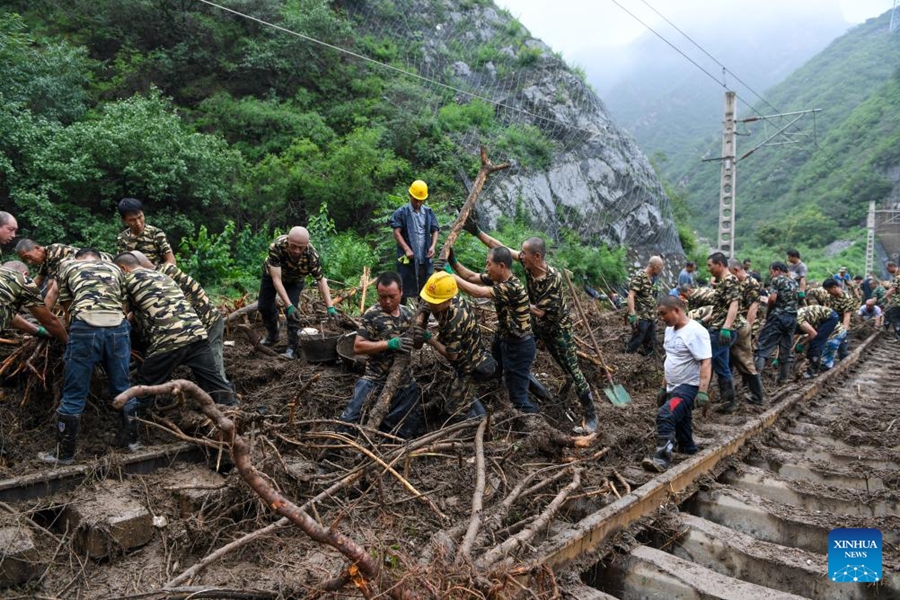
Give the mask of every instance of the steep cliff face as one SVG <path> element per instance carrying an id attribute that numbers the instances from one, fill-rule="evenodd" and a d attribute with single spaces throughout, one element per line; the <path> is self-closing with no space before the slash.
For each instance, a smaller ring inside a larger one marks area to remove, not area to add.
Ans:
<path id="1" fill-rule="evenodd" d="M 488 2 L 441 0 L 396 1 L 390 18 L 367 11 L 362 27 L 383 28 L 390 19 L 396 28 L 397 13 L 403 13 L 403 25 L 396 33 L 415 41 L 415 54 L 408 58 L 420 74 L 453 88 L 454 96 L 449 100 L 461 105 L 484 99 L 493 103 L 495 116 L 510 130 L 520 129 L 528 136 L 538 135 L 551 150 L 540 166 L 521 160 L 517 151 L 479 132 L 460 133 L 463 143 L 475 151 L 481 142 L 486 144 L 494 161 L 509 159 L 514 167 L 491 180 L 483 195 L 481 219 L 494 226 L 499 216 L 515 214 L 517 209 L 531 215 L 534 224 L 555 238 L 564 229 L 574 230 L 586 244 L 626 245 L 639 262 L 656 253 L 667 256 L 673 269 L 683 256 L 668 200 L 650 164 L 632 137 L 615 125 L 598 97 L 585 81 L 583 75 L 570 68 L 540 40 L 535 39 L 506 12 Z"/>

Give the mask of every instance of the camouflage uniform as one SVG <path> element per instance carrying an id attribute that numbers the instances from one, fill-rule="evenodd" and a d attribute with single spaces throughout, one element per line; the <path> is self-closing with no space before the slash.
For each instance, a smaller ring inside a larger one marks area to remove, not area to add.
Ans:
<path id="1" fill-rule="evenodd" d="M 281 268 L 282 283 L 292 305 L 298 305 L 301 293 L 305 285 L 306 276 L 311 276 L 317 281 L 324 278 L 320 257 L 315 248 L 311 245 L 295 260 L 288 251 L 288 235 L 281 235 L 270 244 L 268 255 L 264 263 L 258 298 L 258 309 L 267 330 L 268 339 L 274 344 L 278 337 L 278 313 L 276 305 L 277 294 L 270 273 L 270 267 Z M 289 319 L 287 324 L 289 348 L 297 350 L 300 325 Z"/>
<path id="2" fill-rule="evenodd" d="M 756 354 L 756 367 L 758 372 L 762 373 L 767 360 L 775 349 L 779 348 L 779 382 L 785 382 L 789 375 L 793 359 L 792 354 L 793 337 L 796 326 L 796 322 L 798 307 L 798 284 L 784 273 L 773 279 L 769 287 L 769 293 L 777 295 L 775 305 L 767 313 L 766 320 L 759 335 Z"/>
<path id="3" fill-rule="evenodd" d="M 201 285 L 194 279 L 175 265 L 168 263 L 160 263 L 155 270 L 164 274 L 174 281 L 180 288 L 196 314 L 200 319 L 207 331 L 208 339 L 216 367 L 219 371 L 222 378 L 227 380 L 223 358 L 223 342 L 225 321 L 218 309 L 213 305 Z"/>
<path id="4" fill-rule="evenodd" d="M 117 253 L 139 251 L 145 255 L 149 261 L 155 265 L 164 262 L 167 254 L 173 251 L 164 232 L 160 229 L 146 224 L 140 236 L 134 237 L 128 228 L 117 235 Z"/>
<path id="5" fill-rule="evenodd" d="M 492 354 L 498 365 L 500 372 L 504 373 L 505 382 L 510 401 L 517 410 L 527 413 L 536 413 L 540 410 L 528 398 L 531 369 L 536 353 L 536 346 L 532 330 L 530 312 L 530 304 L 526 289 L 516 277 L 512 276 L 504 282 L 493 282 L 487 274 L 481 274 L 481 283 L 491 286 L 491 295 L 498 317 L 498 329 L 492 344 Z"/>
<path id="6" fill-rule="evenodd" d="M 40 264 L 38 272 L 35 279 L 40 279 L 41 283 L 45 284 L 51 280 L 57 279 L 59 266 L 65 260 L 73 259 L 79 248 L 70 245 L 55 243 L 44 247 L 45 255 L 44 261 Z M 107 253 L 101 252 L 100 255 L 102 261 L 112 262 L 113 257 Z"/>
<path id="7" fill-rule="evenodd" d="M 648 355 L 653 352 L 655 344 L 655 322 L 659 291 L 657 283 L 647 274 L 646 270 L 640 270 L 633 275 L 629 284 L 629 291 L 634 291 L 634 304 L 637 320 L 634 325 L 634 332 L 626 347 L 626 353 L 635 353 L 640 346 L 642 354 Z"/>
<path id="8" fill-rule="evenodd" d="M 833 366 L 835 355 L 846 335 L 846 331 L 840 322 L 840 315 L 830 307 L 822 305 L 810 305 L 799 309 L 797 317 L 797 327 L 799 332 L 801 326 L 808 323 L 816 330 L 817 335 L 809 341 L 807 355 L 810 364 L 808 372 L 813 375 L 822 367 L 829 369 Z"/>
<path id="9" fill-rule="evenodd" d="M 183 365 L 190 368 L 200 387 L 212 396 L 218 404 L 234 404 L 235 400 L 230 384 L 222 377 L 216 368 L 209 345 L 206 329 L 176 283 L 166 275 L 150 269 L 139 268 L 125 275 L 125 286 L 128 302 L 150 344 L 147 354 L 136 375 L 135 384 L 156 385 L 167 381 L 176 367 Z M 150 403 L 150 398 L 134 398 L 125 405 L 125 414 L 133 416 L 137 411 Z"/>
<path id="10" fill-rule="evenodd" d="M 0 329 L 7 329 L 12 321 L 21 310 L 34 307 L 45 306 L 40 291 L 30 278 L 17 271 L 11 269 L 0 267 Z"/>
<path id="11" fill-rule="evenodd" d="M 739 281 L 732 273 L 726 273 L 717 284 L 714 292 L 712 304 L 713 308 L 711 316 L 705 324 L 709 331 L 712 353 L 712 367 L 717 376 L 721 400 L 733 406 L 734 398 L 733 380 L 730 365 L 731 348 L 737 340 L 738 331 L 746 325 L 746 321 L 740 314 L 740 309 L 731 326 L 731 334 L 727 341 L 723 342 L 720 338 L 720 332 L 724 327 L 730 306 L 735 300 L 740 304 L 741 286 Z"/>
<path id="12" fill-rule="evenodd" d="M 396 431 L 398 436 L 409 439 L 421 433 L 424 420 L 420 399 L 420 392 L 417 384 L 411 377 L 410 369 L 405 369 L 396 391 L 391 399 L 389 410 L 379 427 L 385 431 Z M 349 423 L 358 423 L 364 406 L 368 400 L 374 401 L 381 393 L 395 358 L 394 350 L 386 350 L 377 354 L 369 355 L 364 375 L 356 384 L 352 398 L 340 416 L 340 420 Z M 412 319 L 412 312 L 408 307 L 400 305 L 398 317 L 385 312 L 377 303 L 363 314 L 357 336 L 368 341 L 386 341 L 403 335 L 409 330 Z"/>
<path id="13" fill-rule="evenodd" d="M 737 338 L 730 350 L 731 362 L 743 376 L 745 382 L 749 387 L 749 378 L 757 374 L 752 347 L 752 337 L 753 333 L 746 320 L 750 307 L 759 301 L 761 285 L 751 277 L 747 276 L 739 285 L 739 303 L 738 318 L 735 322 L 736 327 L 740 321 L 743 325 L 736 330 Z M 753 322 L 755 328 L 758 322 Z"/>
<path id="14" fill-rule="evenodd" d="M 712 306 L 715 298 L 715 290 L 712 288 L 705 287 L 703 288 L 697 288 L 692 291 L 687 301 L 687 310 L 695 310 L 707 306 Z"/>
<path id="15" fill-rule="evenodd" d="M 542 341 L 553 358 L 574 384 L 582 404 L 587 404 L 587 396 L 592 392 L 579 366 L 573 334 L 573 328 L 562 276 L 557 269 L 548 266 L 545 276 L 541 279 L 532 278 L 526 270 L 526 286 L 531 303 L 545 312 L 544 316 L 539 318 L 532 315 L 532 321 L 536 337 Z"/>
<path id="16" fill-rule="evenodd" d="M 451 363 L 455 371 L 455 376 L 449 387 L 447 402 L 444 408 L 446 413 L 458 418 L 466 413 L 474 404 L 474 390 L 476 383 L 485 381 L 496 375 L 497 363 L 484 347 L 482 341 L 477 320 L 470 302 L 459 296 L 455 296 L 445 312 L 433 314 L 438 324 L 438 339 L 445 347 L 448 353 L 457 356 Z"/>
<path id="17" fill-rule="evenodd" d="M 59 302 L 67 307 L 70 319 L 69 340 L 66 348 L 64 385 L 58 414 L 76 416 L 83 412 L 95 364 L 102 363 L 108 377 L 110 397 L 114 397 L 130 388 L 129 366 L 130 360 L 130 328 L 124 317 L 124 273 L 115 265 L 109 262 L 94 260 L 66 260 L 59 267 Z"/>
<path id="18" fill-rule="evenodd" d="M 888 299 L 885 314 L 885 323 L 888 323 L 894 330 L 896 338 L 900 339 L 900 270 L 892 279 L 890 286 L 894 291 L 890 298 Z M 879 304 L 884 305 L 884 295 L 880 300 Z M 886 294 L 887 290 L 883 292 Z"/>

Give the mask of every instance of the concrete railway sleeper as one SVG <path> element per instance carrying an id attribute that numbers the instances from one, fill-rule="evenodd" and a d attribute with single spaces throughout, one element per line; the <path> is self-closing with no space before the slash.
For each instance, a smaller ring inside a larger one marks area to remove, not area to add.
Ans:
<path id="1" fill-rule="evenodd" d="M 564 570 L 568 564 L 580 577 L 565 587 L 565 597 L 619 599 L 837 599 L 900 598 L 900 435 L 895 431 L 898 342 L 874 335 L 836 369 L 799 390 L 726 439 L 546 541 L 536 552 L 536 563 Z M 836 528 L 874 528 L 883 532 L 883 576 L 879 582 L 832 582 L 828 559 L 829 532 Z"/>

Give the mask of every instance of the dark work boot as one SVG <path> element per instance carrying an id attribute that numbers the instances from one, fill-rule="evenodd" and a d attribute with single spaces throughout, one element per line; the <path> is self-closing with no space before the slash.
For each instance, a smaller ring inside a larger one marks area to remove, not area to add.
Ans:
<path id="1" fill-rule="evenodd" d="M 584 413 L 582 425 L 575 428 L 575 433 L 587 435 L 595 432 L 598 426 L 596 410 L 594 404 L 594 399 L 591 391 L 588 390 L 578 396 L 581 403 Z"/>
<path id="2" fill-rule="evenodd" d="M 763 405 L 765 401 L 764 392 L 760 374 L 752 375 L 745 376 L 745 381 L 750 393 L 749 395 L 748 402 L 759 406 Z"/>
<path id="3" fill-rule="evenodd" d="M 266 324 L 267 333 L 265 337 L 261 340 L 260 344 L 264 346 L 273 346 L 277 344 L 279 340 L 279 325 L 277 321 L 272 325 Z"/>
<path id="4" fill-rule="evenodd" d="M 555 403 L 555 399 L 546 387 L 531 374 L 529 374 L 529 392 L 535 396 L 540 401 L 546 403 Z"/>
<path id="5" fill-rule="evenodd" d="M 734 389 L 733 381 L 731 380 L 724 381 L 719 378 L 719 385 L 721 405 L 717 410 L 717 412 L 728 414 L 735 412 L 738 407 L 738 401 Z"/>
<path id="6" fill-rule="evenodd" d="M 80 422 L 80 415 L 58 415 L 57 422 L 57 447 L 55 452 L 42 452 L 38 454 L 38 458 L 44 462 L 57 466 L 69 465 L 74 462 L 74 458 Z"/>
<path id="7" fill-rule="evenodd" d="M 126 407 L 121 411 L 120 418 L 120 425 L 112 446 L 132 452 L 145 448 L 140 441 L 139 430 L 139 423 L 136 419 L 137 415 L 137 407 Z"/>
<path id="8" fill-rule="evenodd" d="M 783 385 L 789 382 L 792 364 L 788 359 L 787 361 L 781 361 L 779 364 L 779 371 L 778 376 L 776 382 L 779 385 Z"/>
<path id="9" fill-rule="evenodd" d="M 642 466 L 647 470 L 661 473 L 668 469 L 671 464 L 672 458 L 672 454 L 674 447 L 674 441 L 670 438 L 658 438 L 657 447 L 655 452 L 652 458 L 645 458 L 642 462 Z"/>

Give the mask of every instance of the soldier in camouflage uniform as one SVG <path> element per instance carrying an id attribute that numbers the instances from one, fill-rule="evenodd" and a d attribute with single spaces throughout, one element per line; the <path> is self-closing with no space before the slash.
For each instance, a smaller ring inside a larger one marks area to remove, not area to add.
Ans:
<path id="1" fill-rule="evenodd" d="M 383 272 L 375 281 L 378 304 L 369 308 L 363 316 L 354 344 L 354 353 L 368 356 L 365 373 L 355 386 L 353 396 L 340 416 L 340 420 L 347 423 L 358 423 L 363 408 L 367 401 L 376 399 L 381 393 L 397 353 L 410 353 L 413 343 L 412 338 L 405 335 L 411 329 L 412 311 L 402 303 L 402 278 L 395 272 Z M 424 417 L 420 400 L 420 389 L 407 368 L 391 400 L 389 410 L 379 427 L 384 431 L 396 432 L 399 437 L 410 439 L 420 434 L 423 428 Z M 346 427 L 345 432 L 349 433 L 352 429 Z"/>
<path id="2" fill-rule="evenodd" d="M 719 411 L 729 413 L 734 411 L 737 407 L 730 364 L 730 350 L 737 338 L 737 331 L 747 324 L 739 312 L 741 293 L 740 281 L 728 271 L 728 260 L 722 252 L 715 252 L 708 257 L 707 267 L 711 275 L 715 277 L 717 282 L 712 303 L 713 309 L 711 315 L 701 322 L 709 331 L 712 353 L 712 366 L 717 377 L 720 394 L 718 401 L 723 403 Z"/>
<path id="3" fill-rule="evenodd" d="M 513 259 L 521 263 L 525 272 L 525 281 L 530 303 L 531 317 L 535 335 L 567 376 L 567 381 L 559 396 L 564 399 L 569 388 L 574 383 L 584 414 L 582 425 L 578 428 L 579 432 L 592 433 L 597 429 L 597 419 L 592 392 L 580 368 L 567 298 L 566 286 L 559 271 L 546 263 L 546 244 L 541 237 L 532 237 L 524 240 L 520 252 L 510 249 Z M 474 235 L 489 248 L 502 247 L 500 242 L 478 228 L 471 219 L 466 225 L 466 230 Z M 542 401 L 553 401 L 552 395 L 530 374 L 530 391 Z"/>
<path id="4" fill-rule="evenodd" d="M 142 203 L 138 200 L 133 198 L 123 198 L 118 205 L 118 210 L 123 223 L 129 227 L 117 236 L 117 254 L 136 250 L 141 252 L 155 265 L 165 262 L 176 264 L 175 256 L 164 231 L 158 228 L 145 224 L 145 220 Z"/>
<path id="5" fill-rule="evenodd" d="M 892 276 L 891 283 L 883 297 L 883 303 L 886 307 L 885 316 L 885 323 L 893 329 L 896 339 L 900 341 L 900 269 L 894 262 L 888 262 L 886 266 L 888 271 Z"/>
<path id="6" fill-rule="evenodd" d="M 31 335 L 43 338 L 53 337 L 66 344 L 68 340 L 67 332 L 56 316 L 51 313 L 44 303 L 38 288 L 27 274 L 27 266 L 19 261 L 7 261 L 0 268 L 0 330 L 13 327 Z M 17 313 L 27 308 L 41 325 L 35 326 Z"/>
<path id="7" fill-rule="evenodd" d="M 756 368 L 752 346 L 752 339 L 754 328 L 758 323 L 757 315 L 759 304 L 761 286 L 760 282 L 750 276 L 738 259 L 729 259 L 728 263 L 729 271 L 740 282 L 740 293 L 739 316 L 746 321 L 746 325 L 737 330 L 737 339 L 730 351 L 732 363 L 741 374 L 744 386 L 748 392 L 744 399 L 753 404 L 760 405 L 764 404 L 764 392 L 760 376 Z"/>
<path id="8" fill-rule="evenodd" d="M 773 262 L 770 266 L 771 282 L 769 286 L 768 305 L 766 320 L 758 339 L 756 354 L 756 366 L 758 373 L 762 373 L 768 359 L 777 346 L 779 350 L 779 366 L 778 385 L 786 383 L 790 375 L 792 362 L 792 342 L 796 324 L 798 305 L 798 284 L 788 276 L 788 266 L 780 262 Z"/>
<path id="9" fill-rule="evenodd" d="M 135 385 L 156 385 L 166 382 L 177 366 L 186 366 L 190 368 L 199 386 L 219 404 L 234 405 L 236 400 L 230 385 L 220 374 L 215 365 L 209 345 L 207 331 L 177 284 L 164 274 L 140 266 L 138 259 L 132 253 L 122 253 L 115 258 L 115 263 L 126 273 L 124 281 L 127 302 L 150 344 L 146 355 L 135 376 Z M 132 398 L 124 406 L 122 416 L 122 444 L 133 450 L 141 448 L 135 416 L 152 403 L 152 398 Z"/>
<path id="10" fill-rule="evenodd" d="M 327 308 L 329 317 L 335 317 L 337 313 L 332 304 L 329 286 L 322 269 L 319 255 L 311 244 L 308 230 L 303 227 L 293 227 L 287 235 L 280 236 L 270 245 L 268 255 L 263 267 L 263 271 L 258 298 L 258 309 L 268 332 L 262 343 L 266 345 L 275 345 L 279 337 L 278 314 L 276 303 L 276 296 L 281 299 L 286 308 L 288 337 L 288 349 L 284 354 L 285 358 L 294 359 L 299 353 L 298 349 L 300 325 L 298 306 L 301 293 L 305 285 L 306 276 L 311 276 L 316 280 L 319 293 Z"/>
<path id="11" fill-rule="evenodd" d="M 833 309 L 838 315 L 842 328 L 846 333 L 838 350 L 838 356 L 839 360 L 843 360 L 849 353 L 850 331 L 852 315 L 856 310 L 858 303 L 851 291 L 842 289 L 839 283 L 836 280 L 828 279 L 823 282 L 822 288 L 826 293 L 824 305 Z"/>
<path id="12" fill-rule="evenodd" d="M 833 366 L 835 353 L 846 336 L 846 331 L 842 326 L 837 312 L 828 306 L 818 305 L 812 305 L 799 308 L 797 318 L 797 333 L 806 333 L 806 339 L 798 343 L 795 349 L 798 353 L 804 351 L 803 341 L 808 344 L 807 355 L 809 365 L 804 377 L 808 379 L 816 376 L 820 371 L 829 369 Z"/>
<path id="13" fill-rule="evenodd" d="M 685 305 L 687 311 L 694 311 L 705 306 L 713 306 L 715 295 L 715 289 L 709 287 L 693 288 L 687 293 L 678 293 Z"/>
<path id="14" fill-rule="evenodd" d="M 15 250 L 19 257 L 28 264 L 39 266 L 38 272 L 34 279 L 36 285 L 44 290 L 45 303 L 51 309 L 55 306 L 59 294 L 58 281 L 58 270 L 62 261 L 74 258 L 79 248 L 70 245 L 55 243 L 44 247 L 37 244 L 32 239 L 24 238 L 17 243 Z M 100 260 L 112 263 L 113 256 L 100 251 Z"/>
<path id="15" fill-rule="evenodd" d="M 450 383 L 447 400 L 444 410 L 450 417 L 451 421 L 482 417 L 486 414 L 483 406 L 474 396 L 476 383 L 488 381 L 496 376 L 497 364 L 493 357 L 484 348 L 479 330 L 479 326 L 470 303 L 458 295 L 458 287 L 453 276 L 443 271 L 439 271 L 430 276 L 419 295 L 427 304 L 438 325 L 438 335 L 435 340 L 426 332 L 420 333 L 436 351 L 449 361 L 455 372 L 455 377 Z"/>
<path id="16" fill-rule="evenodd" d="M 216 367 L 223 379 L 227 380 L 223 358 L 223 344 L 225 321 L 218 309 L 213 305 L 205 291 L 199 283 L 189 275 L 171 263 L 162 263 L 154 267 L 147 257 L 137 250 L 130 253 L 137 258 L 142 267 L 155 270 L 166 275 L 177 284 L 206 328 L 210 347 Z"/>
<path id="17" fill-rule="evenodd" d="M 61 401 L 57 411 L 57 447 L 55 452 L 42 453 L 38 455 L 41 460 L 56 465 L 64 465 L 73 463 L 80 421 L 91 386 L 91 377 L 96 363 L 102 363 L 108 379 L 110 397 L 115 397 L 129 388 L 130 328 L 123 311 L 125 302 L 124 287 L 124 273 L 117 266 L 101 259 L 99 251 L 87 248 L 76 251 L 74 258 L 62 263 L 58 271 L 59 301 L 69 316 L 69 338 L 65 355 L 65 375 Z"/>
<path id="18" fill-rule="evenodd" d="M 475 298 L 489 298 L 493 301 L 498 317 L 498 329 L 492 345 L 492 355 L 497 362 L 499 371 L 503 373 L 510 402 L 518 410 L 524 413 L 540 413 L 539 407 L 529 400 L 528 393 L 531 369 L 536 353 L 536 345 L 532 329 L 529 298 L 524 285 L 511 273 L 512 255 L 508 248 L 501 246 L 490 250 L 487 257 L 485 273 L 475 273 L 461 264 L 451 255 L 450 262 L 458 287 Z M 439 259 L 435 265 L 436 271 L 445 268 Z"/>
<path id="19" fill-rule="evenodd" d="M 659 293 L 657 285 L 658 275 L 662 272 L 664 265 L 662 258 L 653 255 L 650 259 L 646 268 L 634 274 L 630 280 L 627 300 L 628 310 L 628 320 L 633 330 L 633 334 L 626 347 L 625 353 L 633 353 L 639 351 L 645 355 L 649 355 L 653 352 L 655 343 L 655 328 L 656 310 Z"/>

